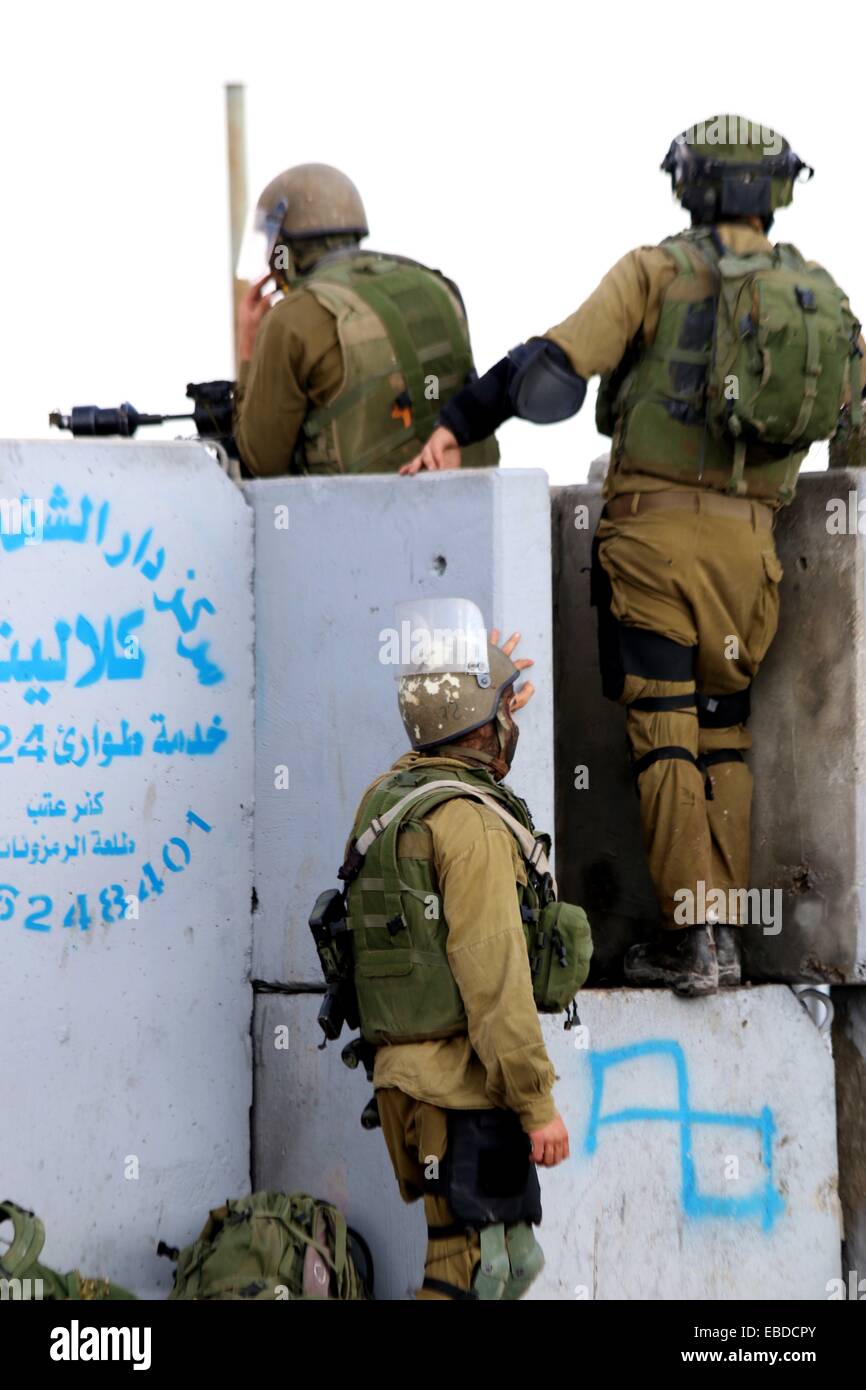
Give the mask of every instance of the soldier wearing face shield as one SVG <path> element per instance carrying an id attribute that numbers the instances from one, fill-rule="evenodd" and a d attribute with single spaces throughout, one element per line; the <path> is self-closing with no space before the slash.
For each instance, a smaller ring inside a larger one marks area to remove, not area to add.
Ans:
<path id="1" fill-rule="evenodd" d="M 355 185 L 337 169 L 313 163 L 289 169 L 273 180 L 261 194 L 242 245 L 238 276 L 252 282 L 239 308 L 239 366 L 235 434 L 242 460 L 254 475 L 394 472 L 411 457 L 431 430 L 438 408 L 475 376 L 464 305 L 456 286 L 439 273 L 405 258 L 363 250 L 360 243 L 368 234 L 365 209 Z M 467 449 L 467 466 L 495 465 L 499 460 L 495 439 Z"/>
<path id="2" fill-rule="evenodd" d="M 580 908 L 558 902 L 547 859 L 549 840 L 536 834 L 526 805 L 505 783 L 519 734 L 514 716 L 532 696 L 532 684 L 514 685 L 531 660 L 511 659 L 520 635 L 516 633 L 499 649 L 495 629 L 487 642 L 480 611 L 467 600 L 427 600 L 401 606 L 399 708 L 412 749 L 367 788 L 359 805 L 340 876 L 347 884 L 347 919 L 354 959 L 354 980 L 362 1037 L 376 1049 L 373 1076 L 381 1124 L 402 1196 L 408 1202 L 423 1198 L 429 1234 L 421 1299 L 518 1299 L 543 1267 L 542 1253 L 531 1228 L 542 1218 L 536 1165 L 553 1166 L 568 1157 L 568 1132 L 553 1103 L 553 1074 L 536 1011 L 561 1011 L 587 976 L 591 946 L 588 923 Z"/>

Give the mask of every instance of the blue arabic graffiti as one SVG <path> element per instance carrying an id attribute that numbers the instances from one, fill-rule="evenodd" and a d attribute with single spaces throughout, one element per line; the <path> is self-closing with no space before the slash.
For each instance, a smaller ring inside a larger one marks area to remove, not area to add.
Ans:
<path id="1" fill-rule="evenodd" d="M 688 1069 L 682 1047 L 675 1041 L 660 1040 L 640 1043 L 618 1049 L 588 1053 L 592 1076 L 592 1103 L 585 1147 L 588 1154 L 596 1152 L 600 1127 L 624 1123 L 648 1121 L 666 1121 L 678 1124 L 680 1133 L 681 1191 L 683 1210 L 691 1218 L 714 1217 L 743 1220 L 758 1216 L 764 1230 L 769 1231 L 785 1205 L 773 1182 L 773 1157 L 772 1144 L 775 1128 L 771 1111 L 765 1106 L 759 1116 L 739 1115 L 690 1109 L 688 1093 Z M 765 1184 L 746 1196 L 720 1196 L 700 1193 L 692 1150 L 692 1131 L 696 1125 L 717 1125 L 753 1130 L 760 1136 L 762 1162 L 766 1172 Z M 669 1057 L 675 1067 L 678 1095 L 678 1108 L 631 1107 L 608 1114 L 602 1114 L 605 1075 L 610 1068 L 647 1056 Z"/>
<path id="2" fill-rule="evenodd" d="M 23 697 L 29 703 L 46 703 L 51 696 L 44 683 L 67 679 L 66 646 L 74 630 L 76 638 L 91 650 L 94 662 L 76 683 L 76 687 L 91 685 L 104 675 L 110 680 L 140 678 L 145 660 L 136 640 L 130 638 L 131 630 L 144 622 L 144 611 L 140 608 L 118 620 L 116 638 L 123 651 L 120 657 L 115 652 L 111 617 L 103 620 L 101 643 L 97 634 L 100 626 L 79 613 L 74 625 L 61 619 L 53 627 L 61 655 L 55 659 L 42 658 L 42 638 L 32 643 L 29 659 L 19 655 L 19 642 L 12 642 L 7 661 L 0 661 L 0 681 L 40 682 L 35 689 L 29 688 Z M 202 614 L 216 615 L 217 609 L 207 596 L 185 601 L 185 585 L 168 600 L 152 594 L 154 611 L 172 614 L 180 631 L 175 650 L 183 658 L 192 662 L 200 685 L 214 685 L 224 680 L 223 670 L 208 657 L 210 640 L 191 645 L 183 639 L 196 628 Z M 132 554 L 131 564 L 151 583 L 159 577 L 165 561 L 165 549 L 159 546 L 153 559 L 146 559 L 152 541 L 153 527 L 146 528 L 134 548 L 130 533 L 124 530 L 117 551 L 105 546 L 111 504 L 103 502 L 97 511 L 94 539 L 110 569 L 118 568 Z M 95 506 L 87 495 L 80 498 L 78 519 L 69 516 L 69 501 L 61 485 L 54 486 L 38 540 L 39 544 L 64 541 L 83 545 L 90 537 L 90 525 Z M 0 528 L 0 549 L 10 553 L 35 540 L 23 530 L 9 531 Z M 13 630 L 9 623 L 0 619 L 0 637 L 9 638 Z M 195 579 L 195 570 L 187 570 L 187 579 Z M 22 504 L 33 500 L 22 494 Z"/>
<path id="3" fill-rule="evenodd" d="M 146 751 L 145 736 L 140 730 L 130 729 L 127 719 L 120 719 L 120 735 L 115 735 L 96 720 L 86 734 L 73 726 L 57 725 L 51 756 L 53 763 L 58 766 L 70 764 L 77 767 L 85 766 L 91 756 L 100 768 L 107 767 L 118 757 L 140 757 Z M 215 714 L 205 734 L 200 722 L 196 721 L 193 734 L 178 730 L 169 737 L 164 714 L 155 713 L 150 716 L 151 723 L 159 723 L 160 728 L 153 738 L 149 751 L 166 756 L 181 752 L 186 757 L 212 756 L 229 737 L 228 731 L 222 727 L 222 717 Z M 33 724 L 12 753 L 15 738 L 9 725 L 0 725 L 0 764 L 12 764 L 15 758 L 31 757 L 41 764 L 49 757 L 44 723 Z"/>
<path id="4" fill-rule="evenodd" d="M 149 860 L 140 867 L 141 875 L 136 893 L 117 883 L 110 884 L 92 895 L 98 897 L 99 907 L 94 906 L 91 914 L 86 893 L 74 893 L 62 919 L 62 926 L 87 931 L 98 913 L 102 923 L 107 925 L 137 917 L 138 905 L 162 896 L 169 880 Z M 24 916 L 20 924 L 26 930 L 46 933 L 51 931 L 55 903 L 51 895 L 35 894 L 23 899 L 19 887 L 0 881 L 0 924 L 12 921 L 17 916 Z M 192 852 L 187 840 L 175 834 L 163 844 L 161 854 L 162 864 L 169 875 L 175 876 L 184 872 L 191 862 Z M 213 827 L 191 809 L 186 812 L 186 826 L 210 834 Z M 29 913 L 18 912 L 25 904 L 32 909 Z M 57 913 L 62 912 L 64 904 L 57 903 Z M 126 853 L 126 850 L 113 850 L 112 853 Z"/>

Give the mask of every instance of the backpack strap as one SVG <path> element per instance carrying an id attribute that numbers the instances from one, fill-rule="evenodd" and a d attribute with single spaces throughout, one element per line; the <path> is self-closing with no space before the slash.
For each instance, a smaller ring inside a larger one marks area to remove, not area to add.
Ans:
<path id="1" fill-rule="evenodd" d="M 669 254 L 676 263 L 680 273 L 690 276 L 694 276 L 694 268 L 692 260 L 682 243 L 677 240 L 662 243 L 663 249 Z"/>
<path id="2" fill-rule="evenodd" d="M 303 1262 L 302 1287 L 305 1296 L 313 1298 L 328 1298 L 331 1278 L 331 1267 L 323 1261 L 320 1250 L 328 1247 L 328 1215 L 331 1214 L 326 1207 L 318 1205 L 314 1208 L 312 1227 L 312 1240 L 306 1244 Z M 343 1265 L 345 1261 L 345 1223 L 343 1223 L 343 1258 L 342 1263 L 336 1253 L 333 1271 L 336 1276 L 338 1288 Z M 339 1238 L 339 1219 L 334 1219 L 335 1235 L 335 1247 Z"/>
<path id="3" fill-rule="evenodd" d="M 401 913 L 399 872 L 396 855 L 396 842 L 400 821 L 409 808 L 431 797 L 435 805 L 456 797 L 470 797 L 482 803 L 503 821 L 515 837 L 526 860 L 540 876 L 550 875 L 553 894 L 557 897 L 557 887 L 551 871 L 545 843 L 542 839 L 536 839 L 498 800 L 494 794 L 453 779 L 438 779 L 414 788 L 380 816 L 375 817 L 355 841 L 355 849 L 363 858 L 377 838 L 389 831 L 388 840 L 383 848 L 383 874 L 386 910 L 390 918 L 399 917 Z M 433 810 L 432 804 L 426 810 Z"/>
<path id="4" fill-rule="evenodd" d="M 806 334 L 806 344 L 805 383 L 803 399 L 796 423 L 786 438 L 786 443 L 792 443 L 802 437 L 810 419 L 818 393 L 818 380 L 821 370 L 821 347 L 816 314 L 809 310 L 801 301 L 801 308 Z"/>
<path id="5" fill-rule="evenodd" d="M 7 1220 L 11 1221 L 13 1228 L 13 1239 L 0 1262 L 0 1273 L 5 1277 L 16 1277 L 37 1262 L 44 1243 L 45 1235 L 44 1225 L 38 1217 L 11 1201 L 0 1202 L 0 1222 Z"/>

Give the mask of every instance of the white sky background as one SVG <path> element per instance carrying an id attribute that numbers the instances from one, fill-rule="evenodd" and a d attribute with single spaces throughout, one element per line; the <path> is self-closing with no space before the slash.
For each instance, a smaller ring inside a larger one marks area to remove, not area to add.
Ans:
<path id="1" fill-rule="evenodd" d="M 722 110 L 777 128 L 817 173 L 778 217 L 774 233 L 826 265 L 866 317 L 866 263 L 862 243 L 862 64 L 866 23 L 859 1 L 669 7 L 622 3 L 599 6 L 506 0 L 282 4 L 268 2 L 108 4 L 94 2 L 4 7 L 0 59 L 0 124 L 3 164 L 0 269 L 0 436 L 45 437 L 49 409 L 130 400 L 142 411 L 183 411 L 186 382 L 232 375 L 224 82 L 246 82 L 249 190 L 252 200 L 275 173 L 292 164 L 317 160 L 342 167 L 362 189 L 371 228 L 370 247 L 416 257 L 456 278 L 467 302 L 477 365 L 482 372 L 515 343 L 556 323 L 577 307 L 615 260 L 634 245 L 653 243 L 686 224 L 658 167 L 675 133 Z M 594 388 L 576 420 L 544 429 L 512 421 L 500 434 L 504 464 L 545 467 L 554 482 L 578 481 L 606 444 L 593 427 Z"/>

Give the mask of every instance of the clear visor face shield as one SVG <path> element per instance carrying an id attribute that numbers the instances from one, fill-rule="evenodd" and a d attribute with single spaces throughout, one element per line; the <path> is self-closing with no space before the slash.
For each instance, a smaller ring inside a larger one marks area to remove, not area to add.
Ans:
<path id="1" fill-rule="evenodd" d="M 380 659 L 394 665 L 395 679 L 445 672 L 474 675 L 482 689 L 490 685 L 487 633 L 480 609 L 473 601 L 461 598 L 412 599 L 394 606 L 396 627 L 387 634 L 390 656 L 380 655 Z"/>
<path id="2" fill-rule="evenodd" d="M 272 265 L 274 252 L 288 207 L 288 199 L 282 199 L 269 209 L 257 204 L 248 215 L 235 268 L 235 278 L 248 283 L 253 283 L 275 270 L 285 276 L 287 280 L 292 279 L 292 268 L 287 246 L 285 250 L 286 264 Z"/>

